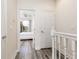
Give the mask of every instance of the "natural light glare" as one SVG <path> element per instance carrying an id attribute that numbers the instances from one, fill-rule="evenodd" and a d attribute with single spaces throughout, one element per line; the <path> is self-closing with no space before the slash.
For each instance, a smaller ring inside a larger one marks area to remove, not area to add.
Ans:
<path id="1" fill-rule="evenodd" d="M 22 22 L 24 26 L 29 26 L 29 21 L 24 21 Z"/>

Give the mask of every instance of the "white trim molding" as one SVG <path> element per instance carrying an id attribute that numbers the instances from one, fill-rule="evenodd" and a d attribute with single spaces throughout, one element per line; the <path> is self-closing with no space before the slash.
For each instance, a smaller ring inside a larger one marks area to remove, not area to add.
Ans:
<path id="1" fill-rule="evenodd" d="M 66 33 L 62 32 L 56 32 L 54 33 L 64 35 L 68 36 L 77 37 L 77 34 Z"/>
<path id="2" fill-rule="evenodd" d="M 74 40 L 77 41 L 77 35 L 78 34 L 74 34 L 62 32 L 54 32 L 54 34 L 59 35 L 65 36 L 66 37 L 70 37 Z M 74 39 L 75 37 L 76 39 Z"/>

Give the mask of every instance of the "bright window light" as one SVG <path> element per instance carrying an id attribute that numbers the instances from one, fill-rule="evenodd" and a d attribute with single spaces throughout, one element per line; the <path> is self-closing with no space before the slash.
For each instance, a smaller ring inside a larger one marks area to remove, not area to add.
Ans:
<path id="1" fill-rule="evenodd" d="M 24 21 L 22 22 L 24 26 L 29 26 L 29 21 Z"/>

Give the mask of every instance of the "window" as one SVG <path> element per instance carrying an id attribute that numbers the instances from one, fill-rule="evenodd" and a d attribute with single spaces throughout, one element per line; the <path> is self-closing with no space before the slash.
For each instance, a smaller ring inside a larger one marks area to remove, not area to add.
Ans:
<path id="1" fill-rule="evenodd" d="M 21 21 L 20 24 L 20 32 L 31 32 L 31 20 L 27 20 L 25 21 Z"/>
<path id="2" fill-rule="evenodd" d="M 33 13 L 32 11 L 25 9 L 27 10 L 21 9 L 23 10 L 19 10 L 18 15 L 18 17 L 20 21 L 20 32 L 31 32 L 32 25 Z"/>

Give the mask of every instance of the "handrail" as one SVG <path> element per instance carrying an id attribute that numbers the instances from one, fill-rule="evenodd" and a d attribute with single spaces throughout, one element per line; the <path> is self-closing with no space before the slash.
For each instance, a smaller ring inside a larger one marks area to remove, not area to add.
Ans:
<path id="1" fill-rule="evenodd" d="M 77 34 L 73 34 L 67 33 L 59 32 L 55 32 L 55 34 L 58 34 L 67 36 L 76 37 L 77 39 Z"/>

